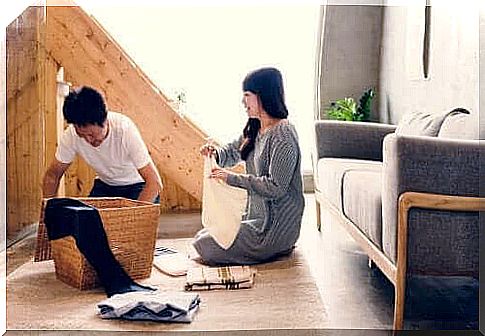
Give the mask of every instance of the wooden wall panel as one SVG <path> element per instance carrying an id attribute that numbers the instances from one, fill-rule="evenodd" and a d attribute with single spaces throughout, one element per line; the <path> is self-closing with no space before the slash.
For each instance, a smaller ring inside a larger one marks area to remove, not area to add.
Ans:
<path id="1" fill-rule="evenodd" d="M 44 162 L 43 156 L 44 144 L 43 114 L 42 109 L 44 102 L 41 95 L 40 86 L 44 79 L 46 70 L 41 56 L 42 52 L 38 45 L 41 37 L 41 22 L 43 18 L 43 7 L 30 7 L 7 27 L 7 137 L 6 141 L 7 183 L 7 238 L 13 238 L 26 227 L 38 221 L 40 208 L 41 188 L 41 176 L 43 172 Z"/>
<path id="2" fill-rule="evenodd" d="M 6 206 L 6 163 L 6 117 L 5 113 L 6 109 L 6 86 L 7 84 L 5 80 L 0 80 L 0 95 L 2 98 L 0 101 L 0 164 L 0 249 L 1 253 L 5 250 L 6 234 L 6 215 L 7 211 Z M 2 35 L 2 39 L 0 43 L 0 75 L 2 79 L 6 79 L 6 42 L 5 35 Z"/>
<path id="3" fill-rule="evenodd" d="M 56 100 L 56 74 L 58 66 L 54 59 L 48 56 L 41 42 L 44 37 L 44 7 L 29 7 L 14 21 L 7 28 L 7 135 L 6 140 L 7 154 L 7 239 L 14 240 L 29 226 L 38 222 L 42 195 L 42 180 L 45 170 L 53 155 L 52 150 L 56 145 L 55 125 L 51 126 L 55 118 Z"/>
<path id="4" fill-rule="evenodd" d="M 7 107 L 9 101 L 18 95 L 24 95 L 30 92 L 28 87 L 36 86 L 38 78 L 36 55 L 39 36 L 39 25 L 42 15 L 42 7 L 31 7 L 26 10 L 6 28 L 7 52 L 7 74 L 8 78 L 7 85 Z"/>
<path id="5" fill-rule="evenodd" d="M 44 159 L 44 173 L 54 158 L 60 132 L 62 132 L 62 122 L 58 113 L 57 106 L 57 75 L 59 68 L 58 64 L 50 57 L 46 56 L 44 60 L 45 73 L 50 75 L 46 76 L 45 77 L 43 85 L 39 85 L 39 89 L 43 98 L 44 96 L 42 109 L 44 120 L 44 127 L 45 131 L 44 134 L 44 151 L 43 155 Z"/>
<path id="6" fill-rule="evenodd" d="M 93 184 L 95 176 L 95 173 L 93 169 L 85 163 L 85 161 L 78 156 L 73 162 L 65 174 L 64 182 L 65 194 L 66 196 L 77 197 L 84 197 L 88 196 Z"/>
<path id="7" fill-rule="evenodd" d="M 161 173 L 161 177 L 163 181 L 164 188 L 160 196 L 160 207 L 161 213 L 187 212 L 198 211 L 201 209 L 201 202 L 196 199 L 192 196 L 186 192 L 175 182 L 166 176 Z"/>

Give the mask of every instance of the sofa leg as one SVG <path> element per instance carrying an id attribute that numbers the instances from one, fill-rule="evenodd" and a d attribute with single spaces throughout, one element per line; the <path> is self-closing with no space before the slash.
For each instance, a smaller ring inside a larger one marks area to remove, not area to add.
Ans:
<path id="1" fill-rule="evenodd" d="M 405 295 L 405 279 L 403 276 L 402 278 L 398 278 L 395 287 L 395 298 L 394 317 L 393 330 L 403 330 L 404 318 Z"/>
<path id="2" fill-rule="evenodd" d="M 408 231 L 408 211 L 413 205 L 413 198 L 412 193 L 404 193 L 400 195 L 398 205 L 398 216 L 397 239 L 397 259 L 395 283 L 395 298 L 394 317 L 393 330 L 403 330 L 404 318 L 405 294 L 407 267 L 407 253 Z"/>
<path id="3" fill-rule="evenodd" d="M 315 198 L 316 207 L 316 211 L 317 227 L 318 231 L 321 231 L 321 207 L 319 202 Z"/>

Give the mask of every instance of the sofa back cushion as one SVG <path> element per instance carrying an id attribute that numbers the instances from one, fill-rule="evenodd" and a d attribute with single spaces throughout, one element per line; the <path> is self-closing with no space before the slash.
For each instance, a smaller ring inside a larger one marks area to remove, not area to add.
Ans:
<path id="1" fill-rule="evenodd" d="M 432 136 L 434 137 L 438 136 L 441 127 L 446 118 L 450 115 L 455 114 L 460 114 L 464 113 L 469 114 L 467 110 L 461 108 L 457 108 L 452 110 L 438 113 L 430 113 L 418 111 L 414 111 L 406 114 L 400 120 L 396 130 L 396 134 L 401 135 L 424 136 Z"/>
<path id="2" fill-rule="evenodd" d="M 443 138 L 448 138 L 470 140 L 485 139 L 479 133 L 480 126 L 479 124 L 478 115 L 475 115 L 463 113 L 452 113 L 446 117 L 442 125 L 438 134 L 438 137 Z"/>

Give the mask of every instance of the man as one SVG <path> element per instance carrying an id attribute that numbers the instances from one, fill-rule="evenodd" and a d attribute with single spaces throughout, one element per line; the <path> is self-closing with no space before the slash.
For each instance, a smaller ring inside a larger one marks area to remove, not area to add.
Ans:
<path id="1" fill-rule="evenodd" d="M 69 125 L 64 132 L 56 151 L 55 158 L 46 172 L 43 182 L 43 197 L 54 197 L 57 193 L 60 179 L 72 162 L 78 153 L 95 171 L 97 175 L 89 197 L 124 197 L 141 201 L 158 202 L 159 194 L 163 187 L 161 179 L 136 126 L 127 116 L 115 112 L 107 111 L 104 100 L 100 93 L 89 87 L 84 86 L 76 90 L 71 91 L 65 100 L 63 107 L 63 114 L 66 121 Z"/>

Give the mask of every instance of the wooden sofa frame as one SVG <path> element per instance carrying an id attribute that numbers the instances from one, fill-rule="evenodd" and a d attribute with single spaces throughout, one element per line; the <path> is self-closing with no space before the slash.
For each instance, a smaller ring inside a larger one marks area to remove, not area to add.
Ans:
<path id="1" fill-rule="evenodd" d="M 315 190 L 316 209 L 317 219 L 317 229 L 321 231 L 321 206 L 324 206 L 346 229 L 353 238 L 365 252 L 371 261 L 381 270 L 394 286 L 395 290 L 395 298 L 393 330 L 403 330 L 404 316 L 405 295 L 407 271 L 407 250 L 408 228 L 408 213 L 411 208 L 417 208 L 437 210 L 462 211 L 485 211 L 485 198 L 454 196 L 437 194 L 413 192 L 406 192 L 400 195 L 398 208 L 397 259 L 396 263 L 392 262 L 356 225 L 346 217 L 333 205 L 328 201 L 321 191 Z"/>

